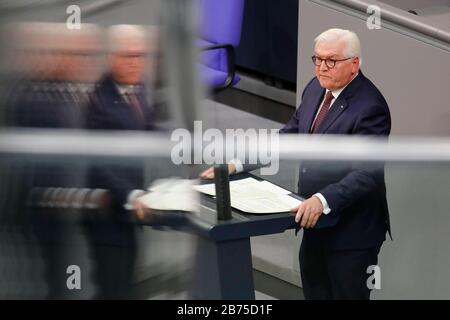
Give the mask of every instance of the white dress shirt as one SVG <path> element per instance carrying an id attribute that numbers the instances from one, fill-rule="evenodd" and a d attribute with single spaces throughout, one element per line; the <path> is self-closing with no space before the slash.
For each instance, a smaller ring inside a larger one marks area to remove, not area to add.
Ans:
<path id="1" fill-rule="evenodd" d="M 116 83 L 115 82 L 116 88 L 117 88 L 120 95 L 128 104 L 129 102 L 127 98 L 127 94 L 131 94 L 136 92 L 136 86 L 132 85 L 123 85 Z"/>

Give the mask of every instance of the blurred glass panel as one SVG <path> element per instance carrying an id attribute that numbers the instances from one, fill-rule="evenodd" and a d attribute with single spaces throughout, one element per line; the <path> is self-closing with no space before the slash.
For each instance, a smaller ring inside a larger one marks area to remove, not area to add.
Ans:
<path id="1" fill-rule="evenodd" d="M 0 125 L 2 129 L 0 140 L 13 148 L 5 147 L 0 153 L 0 212 L 2 245 L 0 251 L 2 261 L 0 298 L 32 298 L 81 299 L 90 298 L 134 298 L 134 283 L 156 279 L 152 285 L 146 284 L 138 289 L 158 292 L 159 279 L 172 277 L 187 268 L 191 250 L 191 238 L 185 234 L 176 233 L 167 237 L 165 232 L 139 228 L 141 216 L 137 216 L 136 200 L 155 180 L 173 177 L 191 177 L 190 169 L 172 164 L 167 147 L 156 153 L 151 134 L 165 137 L 164 143 L 168 146 L 168 133 L 175 127 L 186 126 L 185 115 L 195 117 L 195 112 L 187 109 L 180 113 L 173 107 L 182 108 L 177 100 L 194 107 L 194 94 L 188 102 L 175 81 L 183 75 L 188 96 L 197 79 L 183 68 L 172 72 L 170 66 L 184 64 L 194 70 L 197 61 L 181 61 L 186 52 L 193 51 L 186 59 L 195 59 L 193 40 L 187 38 L 180 48 L 181 55 L 166 57 L 165 50 L 171 50 L 173 39 L 181 31 L 194 29 L 182 23 L 193 23 L 192 17 L 182 10 L 191 8 L 191 3 L 184 1 L 113 0 L 105 1 L 5 1 L 0 6 L 2 21 L 0 28 Z M 126 147 L 135 144 L 133 134 L 144 133 L 149 135 L 139 138 L 137 152 Z M 104 134 L 107 139 L 89 148 L 89 141 L 96 141 L 96 133 Z M 180 13 L 187 17 L 174 31 L 170 26 L 178 24 Z M 107 143 L 110 153 L 95 149 Z M 17 139 L 8 135 L 16 132 L 26 135 Z M 56 144 L 52 143 L 52 137 L 60 137 Z M 13 149 L 23 143 L 23 151 Z M 183 32 L 182 39 L 193 34 Z M 81 271 L 81 283 L 77 277 Z M 152 243 L 162 243 L 153 247 Z"/>

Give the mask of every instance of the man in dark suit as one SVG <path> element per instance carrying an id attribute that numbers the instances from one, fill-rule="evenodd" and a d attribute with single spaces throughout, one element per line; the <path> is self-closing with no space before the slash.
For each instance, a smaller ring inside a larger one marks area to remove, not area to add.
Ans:
<path id="1" fill-rule="evenodd" d="M 107 217 L 87 217 L 87 228 L 97 266 L 96 270 L 99 289 L 98 298 L 131 298 L 132 278 L 137 251 L 137 245 L 135 237 L 135 220 L 144 218 L 145 210 L 138 200 L 138 196 L 144 193 L 144 176 L 143 163 L 128 161 L 120 164 L 106 163 L 92 165 L 89 175 L 89 187 L 109 190 L 111 195 L 111 209 Z M 155 130 L 153 111 L 146 99 L 144 84 L 144 75 L 147 50 L 147 37 L 144 27 L 128 25 L 112 26 L 109 31 L 110 71 L 98 84 L 93 96 L 93 100 L 87 112 L 87 128 L 94 130 Z"/>
<path id="2" fill-rule="evenodd" d="M 98 43 L 100 32 L 95 25 L 83 24 L 83 30 L 68 30 L 66 24 L 52 23 L 26 23 L 18 25 L 17 32 L 18 36 L 16 40 L 20 43 L 18 54 L 23 73 L 19 82 L 13 87 L 7 109 L 7 117 L 6 126 L 33 129 L 80 129 L 84 127 L 84 119 L 88 93 L 94 82 L 91 72 L 95 66 L 95 57 L 98 53 Z M 76 290 L 68 290 L 66 268 L 75 261 L 81 266 L 78 254 L 69 253 L 77 240 L 76 217 L 69 209 L 56 205 L 46 206 L 49 197 L 56 202 L 58 196 L 60 200 L 64 190 L 84 187 L 86 171 L 82 164 L 75 162 L 57 161 L 41 162 L 31 157 L 25 161 L 14 165 L 18 167 L 11 175 L 19 187 L 17 207 L 17 211 L 12 211 L 15 219 L 23 225 L 22 230 L 30 231 L 35 238 L 44 264 L 44 274 L 47 285 L 46 295 L 50 299 L 69 299 L 82 297 L 83 292 Z M 39 288 L 35 294 L 41 294 Z M 46 201 L 44 195 L 48 196 Z"/>
<path id="3" fill-rule="evenodd" d="M 299 194 L 307 200 L 292 211 L 296 213 L 295 220 L 304 230 L 299 256 L 304 293 L 307 299 L 370 299 L 370 291 L 367 284 L 367 267 L 377 264 L 377 257 L 387 231 L 390 232 L 383 164 L 373 164 L 353 162 L 318 162 L 306 161 L 301 164 L 298 188 Z M 366 78 L 360 70 L 360 44 L 357 35 L 350 31 L 339 29 L 330 29 L 319 35 L 315 40 L 315 53 L 312 59 L 315 66 L 316 77 L 309 82 L 303 92 L 301 104 L 287 124 L 279 131 L 283 133 L 357 135 L 386 137 L 390 134 L 391 124 L 390 113 L 386 101 L 372 82 Z M 319 229 L 314 228 L 319 218 L 331 220 L 332 227 Z M 230 173 L 243 170 L 239 161 L 229 164 Z M 203 172 L 203 177 L 211 177 L 211 170 Z"/>

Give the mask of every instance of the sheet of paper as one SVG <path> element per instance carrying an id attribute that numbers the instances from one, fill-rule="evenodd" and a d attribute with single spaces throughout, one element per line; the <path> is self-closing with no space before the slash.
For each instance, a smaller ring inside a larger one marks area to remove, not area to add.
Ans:
<path id="1" fill-rule="evenodd" d="M 215 196 L 215 185 L 213 184 L 206 184 L 202 185 L 197 185 L 193 186 L 194 190 L 195 190 L 202 193 L 210 195 Z"/>
<path id="2" fill-rule="evenodd" d="M 292 193 L 291 191 L 284 189 L 268 181 L 264 180 L 265 181 L 260 181 L 260 185 L 264 188 L 271 191 L 272 192 L 277 193 L 282 195 L 286 195 Z"/>
<path id="3" fill-rule="evenodd" d="M 252 213 L 267 213 L 288 212 L 290 209 L 299 205 L 301 201 L 289 196 L 291 192 L 275 185 L 267 181 L 259 181 L 253 178 L 247 178 L 230 182 L 230 190 L 231 206 L 242 211 Z M 207 184 L 206 185 L 194 186 L 194 189 L 200 192 L 215 196 L 215 184 Z"/>
<path id="4" fill-rule="evenodd" d="M 261 185 L 261 182 L 253 178 L 247 178 L 239 180 L 230 181 L 230 194 L 237 193 L 243 193 L 243 195 L 255 197 L 256 196 L 264 196 L 265 192 L 271 192 L 269 187 L 265 186 L 267 184 Z M 194 189 L 202 193 L 210 195 L 215 196 L 215 186 L 213 182 L 212 184 L 196 185 Z"/>
<path id="5" fill-rule="evenodd" d="M 259 198 L 249 199 L 235 198 L 231 200 L 232 206 L 233 207 L 242 211 L 252 213 L 268 213 L 289 212 L 291 208 L 293 208 L 301 204 L 301 201 L 290 196 L 286 195 L 280 195 L 276 197 L 266 198 Z"/>
<path id="6" fill-rule="evenodd" d="M 193 212 L 198 210 L 200 202 L 198 193 L 193 190 L 193 186 L 196 182 L 196 180 L 192 180 L 173 178 L 157 180 L 148 188 L 150 192 L 140 197 L 138 199 L 148 207 L 157 210 L 180 211 L 188 211 Z"/>

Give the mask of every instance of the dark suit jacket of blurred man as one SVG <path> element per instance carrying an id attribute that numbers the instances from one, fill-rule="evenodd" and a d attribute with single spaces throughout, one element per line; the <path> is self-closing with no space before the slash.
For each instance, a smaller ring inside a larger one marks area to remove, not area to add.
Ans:
<path id="1" fill-rule="evenodd" d="M 146 101 L 144 91 L 144 87 L 141 85 L 136 86 L 137 90 L 136 95 L 142 114 L 136 111 L 119 91 L 111 76 L 107 75 L 98 84 L 94 94 L 94 101 L 88 109 L 87 116 L 87 125 L 89 129 L 98 130 L 135 130 L 147 131 L 154 130 L 154 116 L 151 108 Z M 116 209 L 123 212 L 123 206 L 126 202 L 129 192 L 143 187 L 144 179 L 141 166 L 129 165 L 125 165 L 121 164 L 120 166 L 98 166 L 92 172 L 93 178 L 92 182 L 100 188 L 102 186 L 111 190 L 114 196 Z"/>
<path id="2" fill-rule="evenodd" d="M 67 275 L 66 271 L 69 264 L 67 250 L 68 246 L 73 240 L 72 236 L 75 232 L 71 218 L 64 209 L 30 206 L 28 200 L 34 188 L 46 189 L 51 188 L 79 188 L 84 186 L 85 171 L 83 165 L 75 162 L 38 162 L 35 157 L 28 157 L 25 162 L 21 161 L 14 165 L 14 173 L 10 172 L 21 189 L 17 191 L 18 197 L 17 210 L 14 211 L 14 221 L 19 221 L 26 224 L 30 223 L 33 228 L 23 228 L 23 230 L 31 230 L 36 238 L 44 264 L 44 274 L 48 289 L 46 299 L 63 299 L 76 297 L 77 292 L 68 290 L 66 285 Z M 8 126 L 47 129 L 63 129 L 67 128 L 78 129 L 84 126 L 84 118 L 85 106 L 81 101 L 81 93 L 70 89 L 72 83 L 61 81 L 45 81 L 24 79 L 12 91 L 11 102 L 8 106 Z M 78 257 L 73 255 L 69 258 L 72 263 Z"/>
<path id="3" fill-rule="evenodd" d="M 127 202 L 128 197 L 132 191 L 144 188 L 144 172 L 143 163 L 137 161 L 124 160 L 121 164 L 103 163 L 92 165 L 89 174 L 89 187 L 94 188 L 108 189 L 112 195 L 112 207 L 107 218 L 99 219 L 88 219 L 88 228 L 90 239 L 93 245 L 97 262 L 97 277 L 100 288 L 99 298 L 130 298 L 130 289 L 137 251 L 137 245 L 135 235 L 135 225 L 132 219 L 133 215 L 124 206 Z M 93 97 L 93 101 L 88 109 L 87 116 L 87 128 L 95 130 L 154 130 L 154 118 L 152 109 L 145 100 L 143 85 L 134 86 L 140 110 L 137 111 L 121 93 L 111 75 L 107 75 L 98 83 Z"/>

